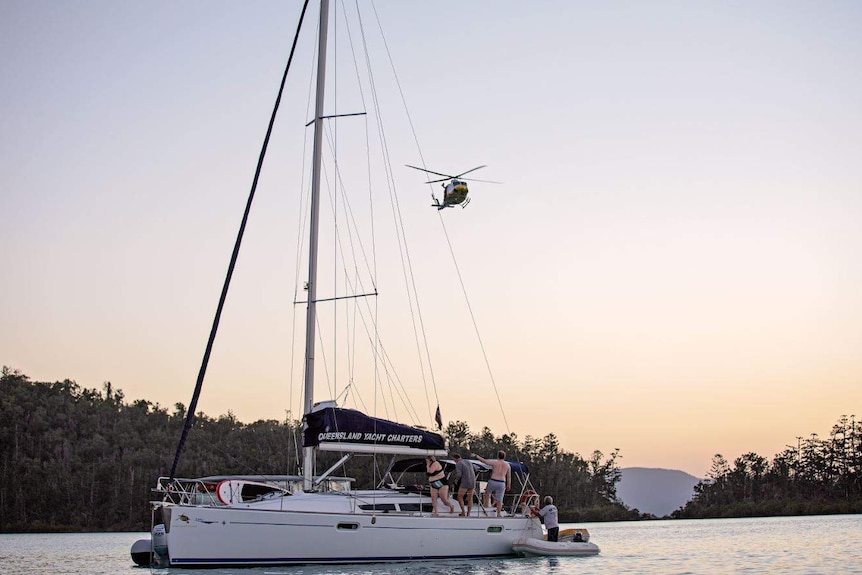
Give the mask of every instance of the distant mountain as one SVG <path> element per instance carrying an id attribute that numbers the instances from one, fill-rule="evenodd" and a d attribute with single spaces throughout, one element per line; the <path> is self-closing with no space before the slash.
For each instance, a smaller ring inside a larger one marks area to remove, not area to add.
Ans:
<path id="1" fill-rule="evenodd" d="M 643 513 L 649 513 L 659 517 L 668 515 L 687 503 L 694 495 L 693 487 L 701 480 L 696 477 L 682 471 L 665 469 L 632 467 L 633 468 L 621 468 L 622 478 L 617 487 L 618 498 L 629 508 L 636 509 Z"/>

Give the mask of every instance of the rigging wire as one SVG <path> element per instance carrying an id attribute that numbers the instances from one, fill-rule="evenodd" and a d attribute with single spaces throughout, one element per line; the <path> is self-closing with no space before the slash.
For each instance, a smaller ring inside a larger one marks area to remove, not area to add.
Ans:
<path id="1" fill-rule="evenodd" d="M 373 270 L 372 277 L 376 285 L 378 281 L 375 216 L 374 207 L 370 144 L 368 121 L 367 116 L 364 120 L 364 132 L 366 144 L 366 157 L 368 193 L 371 227 L 372 266 Z M 375 298 L 372 320 L 375 327 L 372 345 L 373 363 L 373 395 L 374 405 L 376 411 L 376 397 L 380 379 L 379 360 L 382 345 L 377 327 L 379 323 L 379 302 Z M 373 458 L 372 475 L 373 485 L 377 486 L 378 468 L 377 454 L 375 453 Z M 355 4 L 359 26 L 364 40 L 364 29 L 358 2 Z M 356 58 L 352 38 L 350 43 L 354 61 L 354 68 L 358 78 L 359 74 L 359 67 L 356 63 Z M 366 108 L 365 97 L 361 82 L 358 82 L 364 110 Z M 374 432 L 377 430 L 375 421 Z M 348 26 L 348 35 L 350 30 Z"/>
<path id="2" fill-rule="evenodd" d="M 344 180 L 341 170 L 336 167 L 334 170 L 335 174 L 335 183 L 329 180 L 329 176 L 324 174 L 330 206 L 336 206 L 331 190 L 336 189 L 343 199 L 339 204 L 346 215 L 346 228 L 341 226 L 335 231 L 336 241 L 336 250 L 345 255 L 350 253 L 355 263 L 362 259 L 365 263 L 365 268 L 372 280 L 372 286 L 375 294 L 377 290 L 374 280 L 376 273 L 376 251 L 372 251 L 372 262 L 374 269 L 368 264 L 369 258 L 360 235 L 354 235 L 354 230 L 360 229 L 350 202 L 350 196 L 346 191 Z M 393 373 L 395 373 L 391 368 L 391 361 L 385 353 L 379 340 L 378 322 L 376 318 L 378 309 L 376 301 L 373 309 L 366 303 L 369 319 L 366 319 L 361 302 L 354 310 L 363 323 L 372 345 L 372 349 L 376 349 L 376 357 L 382 357 L 385 370 L 389 380 L 390 393 L 393 398 L 390 404 L 386 404 L 384 396 L 385 411 L 389 412 L 389 405 L 394 407 L 398 404 L 395 399 L 396 395 L 407 409 L 414 421 L 420 421 L 413 408 L 406 393 L 402 393 L 404 387 L 397 378 L 393 380 Z M 368 292 L 363 285 L 358 267 L 354 265 L 354 274 L 357 279 L 351 284 L 350 274 L 346 273 L 348 269 L 346 260 L 342 259 L 348 293 Z M 334 155 L 334 139 L 331 127 L 327 126 L 324 132 L 330 153 Z M 351 39 L 350 45 L 353 49 L 353 45 L 349 22 L 346 27 L 346 32 Z M 359 78 L 360 93 L 364 103 L 365 100 L 361 85 L 361 78 Z M 381 363 L 377 359 L 375 365 L 375 372 Z M 372 249 L 376 250 L 376 242 L 372 242 Z M 369 179 L 369 194 L 372 190 L 371 183 Z M 346 236 L 349 247 L 344 246 Z M 374 380 L 379 380 L 376 374 Z M 358 66 L 356 70 L 358 78 Z M 368 137 L 366 132 L 366 142 Z M 358 388 L 354 388 L 358 393 Z"/>
<path id="3" fill-rule="evenodd" d="M 438 215 L 450 252 L 468 309 L 491 381 L 508 433 L 510 433 L 506 415 L 484 346 L 469 300 L 466 289 L 445 224 L 441 213 L 438 209 Z M 419 156 L 423 168 L 427 168 L 414 124 L 407 105 L 405 96 L 398 77 L 388 44 L 382 29 L 374 1 L 372 0 L 371 5 L 374 12 L 396 83 Z M 436 398 L 437 392 L 435 383 L 434 388 Z"/>
<path id="4" fill-rule="evenodd" d="M 376 285 L 377 281 L 374 205 L 372 192 L 370 143 L 369 139 L 367 114 L 363 113 L 363 132 L 365 143 L 366 167 L 366 173 L 368 184 L 371 234 L 372 266 L 368 271 L 376 295 L 377 291 Z M 346 7 L 342 1 L 342 13 L 344 20 L 344 27 L 348 40 L 352 62 L 363 111 L 367 108 L 357 61 L 354 43 Z M 352 385 L 354 380 L 356 349 L 355 341 L 356 331 L 356 316 L 359 306 L 359 302 L 354 302 L 353 333 L 354 338 L 353 343 L 353 357 L 348 363 L 350 375 L 349 381 Z M 372 382 L 376 389 L 377 381 L 377 354 L 376 347 L 373 347 L 374 373 Z M 354 283 L 361 286 L 361 277 L 354 265 Z M 347 227 L 349 232 L 353 229 L 358 229 L 351 210 L 346 211 L 351 217 L 354 228 Z M 344 196 L 345 205 L 349 205 L 349 198 L 344 189 L 342 181 L 341 191 Z M 368 258 L 365 254 L 363 244 L 359 241 L 360 248 L 363 252 L 363 260 L 368 267 Z M 354 263 L 356 258 L 354 243 L 351 234 L 351 249 Z M 376 317 L 378 303 L 375 299 L 375 319 Z"/>
<path id="5" fill-rule="evenodd" d="M 302 259 L 301 255 L 304 247 L 305 230 L 307 226 L 311 211 L 304 206 L 310 206 L 311 182 L 306 180 L 309 137 L 306 132 L 306 136 L 303 140 L 303 147 L 300 174 L 300 190 L 305 190 L 304 194 L 299 195 L 298 219 L 294 275 L 294 305 L 298 300 L 298 290 Z M 296 332 L 297 323 L 296 304 L 293 308 L 291 330 L 291 351 L 289 385 L 289 413 L 294 414 L 293 405 L 295 373 L 296 345 L 297 341 Z M 313 75 L 309 75 L 309 81 L 307 96 L 306 119 L 311 113 L 311 106 L 313 99 L 313 92 L 315 83 Z M 297 445 L 295 456 L 297 464 L 301 464 L 300 451 Z M 316 58 L 318 43 L 313 43 L 312 61 Z M 300 396 L 300 406 L 304 398 Z"/>
<path id="6" fill-rule="evenodd" d="M 511 432 L 505 412 L 496 383 L 478 326 L 466 289 L 449 235 L 441 214 L 438 210 L 438 215 L 456 271 L 462 291 L 469 313 L 482 353 L 483 357 L 503 419 L 508 434 L 512 433 Z"/>
<path id="7" fill-rule="evenodd" d="M 339 62 L 338 49 L 332 50 L 333 93 L 332 102 L 334 116 L 332 120 L 333 178 L 337 181 L 337 176 L 339 171 L 338 164 L 337 141 L 338 137 L 338 66 Z M 324 171 L 331 200 L 333 204 L 333 222 L 334 230 L 332 247 L 334 256 L 332 262 L 333 284 L 334 296 L 337 296 L 338 282 L 338 265 L 340 240 L 339 236 L 338 203 L 338 194 L 333 195 L 329 187 L 329 180 Z M 332 301 L 333 309 L 332 319 L 333 325 L 333 366 L 332 397 L 336 396 L 338 385 L 337 371 L 338 367 L 338 299 Z M 333 4 L 332 35 L 334 46 L 338 47 L 338 18 L 336 14 L 338 10 L 338 2 Z M 322 126 L 325 135 L 326 126 L 325 122 Z"/>
<path id="8" fill-rule="evenodd" d="M 235 243 L 225 280 L 213 322 L 194 391 L 170 473 L 170 479 L 174 479 L 190 429 L 195 421 L 195 412 L 200 395 L 206 371 L 223 309 L 238 256 L 263 163 L 290 67 L 292 62 L 308 3 L 306 0 L 303 5 L 290 53 L 281 82 L 259 157 L 251 188 Z"/>
<path id="9" fill-rule="evenodd" d="M 428 363 L 428 371 L 436 404 L 439 406 L 439 396 L 436 384 L 427 337 L 415 282 L 407 239 L 399 202 L 393 188 L 394 178 L 392 174 L 388 143 L 383 128 L 383 122 L 367 48 L 367 44 L 363 29 L 362 39 L 365 53 L 373 101 L 377 112 L 378 129 L 385 160 L 384 167 L 386 171 L 388 188 L 392 202 L 393 217 L 398 230 L 397 237 L 402 256 L 402 271 L 407 288 L 414 333 L 420 364 L 420 372 L 425 389 L 426 402 L 429 412 L 429 419 L 435 419 L 431 414 L 431 403 L 429 399 L 421 346 L 424 346 L 425 357 Z M 371 5 L 399 92 L 412 130 L 413 126 L 391 55 L 375 4 L 372 0 Z M 419 333 L 417 331 L 417 316 L 419 326 Z M 419 337 L 421 332 L 421 343 Z"/>
<path id="10" fill-rule="evenodd" d="M 392 212 L 397 232 L 398 248 L 402 258 L 402 272 L 407 291 L 414 334 L 418 352 L 420 372 L 424 383 L 426 400 L 430 418 L 433 407 L 429 397 L 429 377 L 434 398 L 439 406 L 439 396 L 431 360 L 430 347 L 424 326 L 424 320 L 418 294 L 405 227 L 397 195 L 394 190 L 394 181 L 389 150 L 372 67 L 370 61 L 368 44 L 360 10 L 357 2 L 356 10 L 358 18 L 362 50 L 365 60 L 372 102 L 376 113 L 375 119 L 382 150 L 385 181 L 392 203 Z M 335 218 L 334 250 L 337 255 L 341 255 L 345 273 L 347 269 L 347 262 L 343 256 L 352 253 L 353 261 L 364 260 L 376 294 L 377 259 L 372 201 L 371 235 L 372 239 L 372 250 L 369 258 L 362 241 L 354 242 L 353 230 L 358 229 L 348 196 L 345 191 L 342 176 L 336 160 L 331 166 L 335 182 L 331 182 L 326 171 L 324 176 Z M 380 339 L 378 328 L 379 307 L 376 298 L 373 307 L 366 301 L 364 306 L 357 301 L 353 311 L 353 330 L 354 338 L 360 320 L 371 342 L 375 357 L 374 366 L 375 413 L 378 399 L 382 401 L 385 412 L 396 407 L 396 397 L 411 411 L 413 420 L 420 421 L 410 404 L 408 395 L 403 392 L 404 388 Z M 374 15 L 404 106 L 413 136 L 421 153 L 413 123 L 376 9 L 372 1 Z M 362 277 L 357 266 L 353 265 L 353 274 L 344 273 L 345 291 L 362 286 Z M 337 157 L 337 130 L 328 125 L 324 131 L 333 157 Z M 359 78 L 355 46 L 351 33 L 351 26 L 343 9 L 346 24 L 344 29 L 349 39 L 348 44 L 353 52 L 354 68 Z M 355 361 L 355 342 L 348 345 L 348 366 Z M 338 382 L 333 382 L 326 373 L 332 395 L 336 395 Z M 369 201 L 373 198 L 373 188 L 370 169 L 368 173 Z M 364 107 L 366 100 L 361 80 L 357 82 Z M 354 371 L 352 367 L 348 369 L 350 385 L 354 383 Z M 357 386 L 351 385 L 355 395 L 361 402 L 361 395 Z M 378 398 L 376 393 L 383 388 L 388 389 L 388 394 Z M 348 251 L 343 244 L 345 229 L 350 246 Z M 366 118 L 365 139 L 369 143 L 369 132 Z M 342 210 L 347 217 L 343 222 L 337 214 Z M 357 242 L 363 257 L 357 257 L 356 244 Z M 428 360 L 428 371 L 426 375 L 424 360 Z M 392 401 L 386 402 L 386 395 L 391 395 Z M 291 398 L 293 395 L 293 380 L 291 380 Z M 370 167 L 370 156 L 367 150 L 366 155 Z M 291 361 L 291 375 L 295 363 Z M 338 195 L 342 195 L 342 201 L 338 202 Z M 354 355 L 351 360 L 351 347 Z M 337 269 L 333 272 L 338 275 Z"/>
<path id="11" fill-rule="evenodd" d="M 371 165 L 371 151 L 368 120 L 367 115 L 363 118 L 363 132 L 365 140 L 367 186 L 370 223 L 371 249 L 371 278 L 377 292 L 378 275 L 376 241 L 376 223 L 374 207 L 373 183 Z M 381 344 L 379 332 L 376 328 L 379 323 L 379 301 L 375 298 L 372 314 L 372 322 L 375 327 L 372 345 L 373 372 L 372 377 L 373 388 L 375 395 L 379 385 L 379 360 L 381 348 Z M 346 27 L 352 56 L 363 109 L 367 108 L 353 41 L 349 25 Z M 358 2 L 355 3 L 358 24 L 364 38 L 364 31 Z M 374 472 L 373 476 L 376 481 L 377 461 L 375 457 Z M 356 394 L 358 399 L 362 402 L 360 394 Z M 359 311 L 358 304 L 354 310 Z"/>
<path id="12" fill-rule="evenodd" d="M 376 319 L 368 320 L 361 307 L 357 305 L 356 312 L 361 321 L 370 343 L 378 348 L 379 357 L 375 364 L 375 370 L 377 365 L 382 364 L 390 382 L 390 393 L 394 398 L 396 394 L 415 422 L 420 420 L 406 393 L 403 383 L 400 382 L 394 369 L 394 365 L 388 355 L 384 346 L 379 340 L 379 331 Z M 343 204 L 349 216 L 347 230 L 347 236 L 351 245 L 350 250 L 345 250 L 342 244 L 345 235 L 336 231 L 339 248 L 342 253 L 352 253 L 355 259 L 359 253 L 367 259 L 365 247 L 357 233 L 355 241 L 353 231 L 358 227 L 340 172 L 336 174 L 338 180 L 337 185 L 333 186 L 326 175 L 326 187 L 330 192 L 327 196 L 332 206 L 333 204 L 331 191 L 333 187 L 339 189 L 343 199 Z M 364 293 L 368 291 L 362 282 L 361 276 L 357 275 L 358 279 L 354 284 L 345 273 L 348 293 Z M 368 317 L 376 318 L 376 298 L 374 310 L 364 299 Z M 331 151 L 331 141 L 327 132 L 325 132 Z M 377 294 L 377 286 L 373 285 L 374 294 Z M 397 381 L 398 386 L 393 386 L 391 380 Z M 358 253 L 354 244 L 359 244 Z M 330 389 L 334 396 L 336 391 Z M 324 357 L 324 365 L 328 364 Z M 384 407 L 388 412 L 388 404 Z M 346 272 L 346 263 L 342 260 L 345 265 Z"/>

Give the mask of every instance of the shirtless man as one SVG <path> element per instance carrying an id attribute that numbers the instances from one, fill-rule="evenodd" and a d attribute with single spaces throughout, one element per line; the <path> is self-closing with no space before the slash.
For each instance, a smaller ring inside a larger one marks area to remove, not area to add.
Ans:
<path id="1" fill-rule="evenodd" d="M 506 453 L 501 450 L 498 452 L 496 461 L 490 461 L 477 454 L 472 455 L 485 464 L 491 466 L 491 477 L 488 482 L 484 494 L 483 505 L 488 508 L 490 501 L 490 497 L 493 496 L 496 504 L 497 512 L 497 517 L 502 517 L 502 510 L 504 493 L 510 490 L 511 484 L 511 469 L 509 465 L 505 460 Z"/>

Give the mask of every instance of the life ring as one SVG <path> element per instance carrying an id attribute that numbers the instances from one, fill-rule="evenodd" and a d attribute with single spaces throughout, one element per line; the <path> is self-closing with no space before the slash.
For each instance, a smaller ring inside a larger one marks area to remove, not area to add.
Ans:
<path id="1" fill-rule="evenodd" d="M 531 490 L 527 490 L 522 496 L 520 502 L 521 506 L 526 504 L 534 497 L 538 497 L 538 495 L 535 491 Z"/>

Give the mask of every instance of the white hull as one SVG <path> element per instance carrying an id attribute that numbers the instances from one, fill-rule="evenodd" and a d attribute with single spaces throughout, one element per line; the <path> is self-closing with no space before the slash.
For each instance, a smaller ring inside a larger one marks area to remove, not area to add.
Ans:
<path id="1" fill-rule="evenodd" d="M 524 556 L 586 556 L 597 555 L 600 551 L 599 547 L 593 543 L 568 541 L 558 542 L 550 542 L 543 539 L 532 537 L 526 537 L 517 541 L 513 545 L 513 550 L 518 554 Z"/>
<path id="2" fill-rule="evenodd" d="M 494 510 L 489 510 L 491 516 L 478 515 L 475 507 L 470 518 L 446 513 L 434 518 L 430 513 L 352 511 L 359 499 L 345 494 L 298 494 L 271 501 L 237 507 L 203 507 L 165 504 L 162 510 L 167 529 L 169 565 L 175 567 L 277 565 L 311 563 L 344 563 L 398 561 L 416 559 L 485 557 L 514 555 L 512 544 L 520 538 L 541 536 L 541 527 L 537 520 L 526 517 L 494 517 Z M 396 501 L 392 496 L 374 499 Z M 330 507 L 332 511 L 320 511 L 321 506 Z"/>

